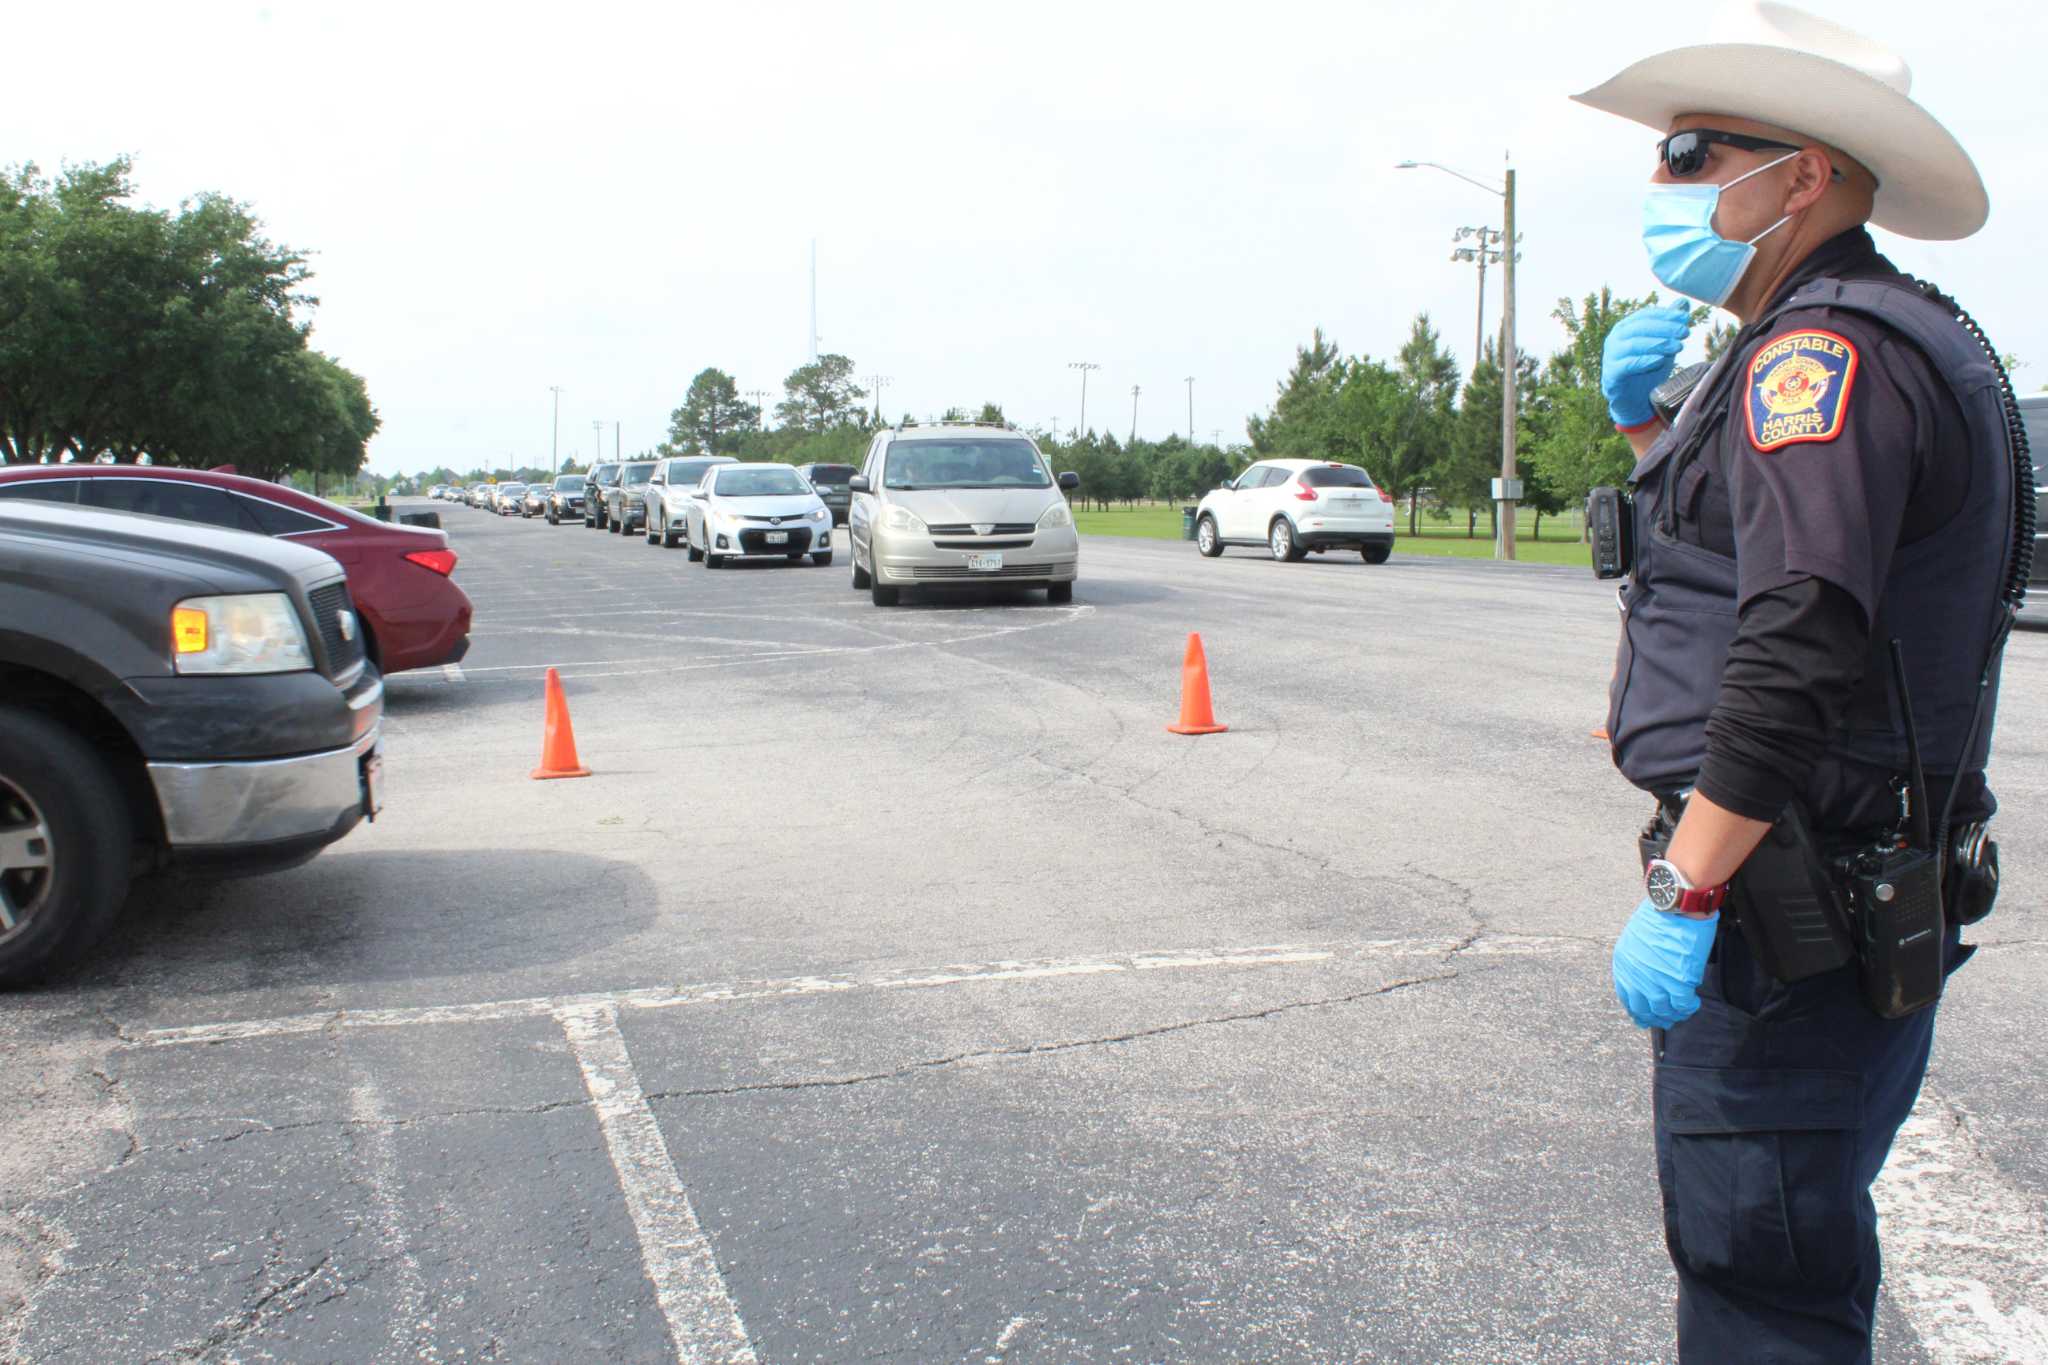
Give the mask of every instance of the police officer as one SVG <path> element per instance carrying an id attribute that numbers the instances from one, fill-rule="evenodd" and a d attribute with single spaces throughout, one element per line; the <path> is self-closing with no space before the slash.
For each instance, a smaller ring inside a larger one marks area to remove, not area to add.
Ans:
<path id="1" fill-rule="evenodd" d="M 1690 305 L 1644 307 L 1615 326 L 1606 347 L 1603 386 L 1614 420 L 1641 458 L 1632 475 L 1635 552 L 1608 720 L 1617 767 L 1661 804 L 1660 857 L 1613 954 L 1615 990 L 1634 1022 L 1653 1031 L 1657 1157 L 1668 1245 L 1678 1277 L 1677 1329 L 1682 1361 L 1867 1361 L 1880 1268 L 1870 1190 L 1929 1063 L 1934 1007 L 1887 1019 L 1868 1004 L 1857 960 L 1788 982 L 1773 974 L 1748 931 L 1784 907 L 1731 886 L 1764 840 L 1797 813 L 1818 852 L 1883 841 L 1898 827 L 1907 761 L 1904 695 L 1926 754 L 1927 789 L 1904 794 L 1957 825 L 1992 813 L 1984 771 L 2015 544 L 2014 442 L 2005 434 L 2003 374 L 1953 306 L 1918 288 L 1878 252 L 1865 223 L 1922 240 L 1967 238 L 1986 221 L 1989 200 L 1968 154 L 1910 95 L 1907 65 L 1866 38 L 1783 5 L 1750 3 L 1737 41 L 1681 48 L 1639 62 L 1578 100 L 1654 127 L 1661 136 L 1642 227 L 1652 270 L 1675 294 L 1732 312 L 1741 329 L 1680 407 L 1660 413 L 1651 395 L 1667 382 L 1689 329 Z M 1946 924 L 1934 981 L 1969 952 Z M 1898 687 L 1890 653 L 1896 639 L 1910 688 Z"/>

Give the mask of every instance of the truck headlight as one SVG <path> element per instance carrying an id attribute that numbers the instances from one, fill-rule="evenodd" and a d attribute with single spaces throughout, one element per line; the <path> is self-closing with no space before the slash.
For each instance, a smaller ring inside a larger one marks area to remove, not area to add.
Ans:
<path id="1" fill-rule="evenodd" d="M 301 671 L 314 667 L 305 631 L 290 597 L 282 592 L 188 598 L 172 609 L 173 662 L 179 674 L 259 674 Z"/>
<path id="2" fill-rule="evenodd" d="M 883 515 L 882 522 L 885 529 L 915 533 L 926 533 L 928 529 L 924 521 L 904 507 L 891 504 Z"/>
<path id="3" fill-rule="evenodd" d="M 1072 525 L 1072 516 L 1066 503 L 1062 500 L 1051 507 L 1041 516 L 1037 525 L 1041 528 L 1054 528 Z"/>

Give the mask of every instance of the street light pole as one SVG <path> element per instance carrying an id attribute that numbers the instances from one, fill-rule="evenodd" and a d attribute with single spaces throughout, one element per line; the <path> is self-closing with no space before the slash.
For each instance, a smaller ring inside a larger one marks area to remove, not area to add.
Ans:
<path id="1" fill-rule="evenodd" d="M 1515 315 L 1515 265 L 1519 247 L 1515 223 L 1516 174 L 1512 167 L 1506 170 L 1503 184 L 1494 185 L 1438 163 L 1408 160 L 1397 163 L 1395 169 L 1433 168 L 1492 193 L 1503 200 L 1503 227 L 1500 247 L 1504 297 L 1501 346 L 1503 389 L 1501 473 L 1494 490 L 1499 526 L 1495 549 L 1496 559 L 1516 559 L 1515 514 L 1522 488 L 1516 472 L 1517 406 Z"/>
<path id="2" fill-rule="evenodd" d="M 601 459 L 602 439 L 602 419 L 593 419 L 594 445 L 593 463 Z"/>
<path id="3" fill-rule="evenodd" d="M 560 386 L 550 386 L 550 390 L 553 395 L 553 433 L 551 439 L 551 451 L 552 473 L 558 475 L 560 471 L 559 448 L 559 399 L 562 391 Z"/>
<path id="4" fill-rule="evenodd" d="M 1195 435 L 1193 411 L 1193 392 L 1194 376 L 1188 376 L 1184 379 L 1188 387 L 1188 440 L 1191 447 L 1195 444 Z"/>
<path id="5" fill-rule="evenodd" d="M 1130 441 L 1134 444 L 1136 439 L 1136 429 L 1138 413 L 1138 401 L 1141 390 L 1139 385 L 1134 384 L 1131 391 L 1133 399 L 1133 417 Z"/>
<path id="6" fill-rule="evenodd" d="M 1079 370 L 1082 374 L 1080 418 L 1076 430 L 1077 439 L 1085 435 L 1087 430 L 1085 420 L 1086 397 L 1088 372 L 1100 368 L 1099 364 L 1091 362 L 1070 362 L 1067 368 Z"/>

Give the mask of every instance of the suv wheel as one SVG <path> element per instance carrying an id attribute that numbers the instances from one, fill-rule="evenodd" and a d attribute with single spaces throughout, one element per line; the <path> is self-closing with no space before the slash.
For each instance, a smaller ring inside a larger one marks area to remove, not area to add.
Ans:
<path id="1" fill-rule="evenodd" d="M 1288 562 L 1298 562 L 1306 554 L 1297 543 L 1292 525 L 1284 516 L 1275 519 L 1269 530 L 1269 549 L 1273 559 Z"/>
<path id="2" fill-rule="evenodd" d="M 1362 557 L 1367 564 L 1378 565 L 1386 563 L 1391 556 L 1391 547 L 1385 546 L 1366 546 L 1361 549 Z"/>
<path id="3" fill-rule="evenodd" d="M 1219 557 L 1224 549 L 1213 517 L 1205 514 L 1199 521 L 1197 529 L 1197 544 L 1199 552 L 1206 557 Z"/>
<path id="4" fill-rule="evenodd" d="M 36 712 L 0 707 L 0 986 L 24 985 L 70 963 L 94 943 L 120 907 L 127 890 L 132 837 L 128 806 L 99 754 L 66 727 Z"/>

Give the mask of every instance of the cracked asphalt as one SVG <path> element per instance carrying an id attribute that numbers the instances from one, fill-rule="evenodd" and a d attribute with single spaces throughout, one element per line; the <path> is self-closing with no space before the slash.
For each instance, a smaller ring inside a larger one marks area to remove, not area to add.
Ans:
<path id="1" fill-rule="evenodd" d="M 443 507 L 479 623 L 464 667 L 389 680 L 386 814 L 301 870 L 237 883 L 147 883 L 106 948 L 76 979 L 0 1002 L 0 1361 L 674 1360 L 684 1341 L 673 1285 L 730 1302 L 754 1359 L 1652 1361 L 1670 1357 L 1669 1295 L 1648 1126 L 1647 1044 L 1611 1001 L 1605 951 L 1638 895 L 1631 837 L 1644 812 L 1597 743 L 1615 627 L 1612 592 L 1570 571 L 1434 560 L 1201 561 L 1187 545 L 1089 539 L 1071 608 L 1030 595 L 930 599 L 879 612 L 833 567 L 751 565 L 715 573 L 633 539 Z M 1995 767 L 2008 889 L 1946 1004 L 1927 1101 L 1992 1222 L 1950 1238 L 1940 1198 L 1882 1206 L 1913 1235 L 1880 1327 L 1884 1361 L 1989 1360 L 1942 1310 L 1943 1276 L 1978 1285 L 2009 1326 L 2048 1306 L 2048 1273 L 2029 1237 L 2048 1217 L 2048 1082 L 2030 1058 L 2048 1020 L 2041 894 L 2048 637 L 2023 632 L 2009 653 Z M 709 1273 L 667 1266 L 633 1185 L 617 1116 L 648 1112 Z M 588 780 L 535 783 L 544 665 L 562 672 Z M 1203 633 L 1225 736 L 1170 737 L 1187 631 Z M 562 1021 L 592 1007 L 614 1016 L 636 1088 L 621 1099 Z"/>

